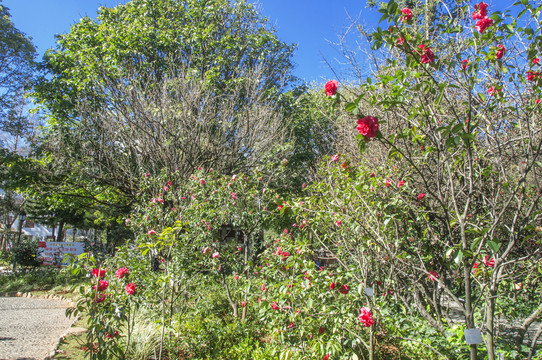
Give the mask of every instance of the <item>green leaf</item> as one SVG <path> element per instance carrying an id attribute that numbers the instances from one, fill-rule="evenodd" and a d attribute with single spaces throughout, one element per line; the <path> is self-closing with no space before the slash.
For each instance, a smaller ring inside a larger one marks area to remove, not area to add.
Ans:
<path id="1" fill-rule="evenodd" d="M 501 244 L 495 241 L 491 240 L 490 239 L 487 243 L 487 244 L 492 251 L 496 253 L 497 253 L 501 245 Z"/>

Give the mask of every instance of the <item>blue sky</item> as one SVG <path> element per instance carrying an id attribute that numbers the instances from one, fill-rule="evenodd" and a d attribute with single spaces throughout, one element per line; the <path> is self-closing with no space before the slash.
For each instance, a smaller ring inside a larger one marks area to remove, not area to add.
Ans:
<path id="1" fill-rule="evenodd" d="M 350 24 L 348 16 L 358 18 L 361 23 L 374 26 L 379 18 L 379 12 L 366 8 L 366 0 L 259 0 L 262 14 L 267 17 L 272 25 L 277 29 L 279 38 L 283 41 L 298 44 L 298 49 L 293 59 L 296 64 L 295 74 L 303 80 L 321 82 L 335 77 L 323 60 L 324 57 L 334 64 L 337 57 L 337 48 L 330 45 L 329 41 L 336 42 L 340 33 Z M 2 4 L 10 8 L 15 26 L 32 38 L 41 57 L 47 49 L 55 46 L 54 35 L 68 32 L 71 25 L 84 16 L 95 18 L 99 6 L 113 7 L 127 0 L 3 0 Z M 503 11 L 515 1 L 509 0 L 485 1 L 491 4 L 490 9 Z"/>

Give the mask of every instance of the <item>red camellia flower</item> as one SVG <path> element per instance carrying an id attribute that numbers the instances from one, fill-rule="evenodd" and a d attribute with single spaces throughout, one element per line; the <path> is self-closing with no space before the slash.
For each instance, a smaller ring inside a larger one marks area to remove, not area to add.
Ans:
<path id="1" fill-rule="evenodd" d="M 205 185 L 206 183 L 206 181 L 204 179 L 200 179 L 199 182 L 201 185 Z"/>
<path id="2" fill-rule="evenodd" d="M 335 282 L 332 282 L 329 287 L 331 291 L 332 290 L 334 289 L 336 285 Z"/>
<path id="3" fill-rule="evenodd" d="M 279 310 L 279 307 L 275 301 L 274 300 L 271 304 L 272 309 L 275 310 Z"/>
<path id="4" fill-rule="evenodd" d="M 156 235 L 156 232 L 152 229 L 148 231 L 148 235 L 151 236 Z"/>
<path id="5" fill-rule="evenodd" d="M 401 16 L 400 21 L 409 21 L 412 17 L 412 12 L 408 7 L 407 9 L 406 7 L 401 10 L 402 15 Z"/>
<path id="6" fill-rule="evenodd" d="M 358 123 L 357 129 L 360 134 L 369 139 L 374 137 L 377 135 L 379 128 L 378 119 L 374 117 L 370 116 L 366 116 L 366 117 L 357 120 L 357 125 Z"/>
<path id="7" fill-rule="evenodd" d="M 490 87 L 488 90 L 488 94 L 492 96 L 493 96 L 497 93 L 495 92 L 502 92 L 502 89 L 497 89 L 494 87 Z"/>
<path id="8" fill-rule="evenodd" d="M 434 271 L 430 271 L 428 275 L 429 280 L 434 281 L 436 281 L 439 277 L 439 275 Z"/>
<path id="9" fill-rule="evenodd" d="M 532 63 L 534 64 L 538 64 L 540 60 L 538 59 L 540 58 L 533 58 Z"/>
<path id="10" fill-rule="evenodd" d="M 245 301 L 241 301 L 241 306 L 244 307 L 246 306 L 246 302 Z"/>
<path id="11" fill-rule="evenodd" d="M 330 356 L 329 352 L 328 354 L 326 354 L 323 358 L 323 360 L 329 360 Z"/>
<path id="12" fill-rule="evenodd" d="M 465 70 L 468 68 L 468 67 L 470 63 L 470 61 L 466 59 L 464 59 L 463 61 L 462 59 L 461 65 L 464 71 Z"/>
<path id="13" fill-rule="evenodd" d="M 232 192 L 231 195 L 234 200 L 238 199 L 237 198 L 236 193 L 234 192 Z"/>
<path id="14" fill-rule="evenodd" d="M 332 96 L 336 94 L 338 87 L 338 82 L 335 80 L 329 80 L 325 85 L 325 92 L 327 96 Z"/>
<path id="15" fill-rule="evenodd" d="M 493 25 L 493 20 L 489 18 L 483 18 L 479 20 L 478 20 L 475 25 L 475 29 L 481 33 L 482 33 L 489 27 Z"/>
<path id="16" fill-rule="evenodd" d="M 123 268 L 119 268 L 116 272 L 116 276 L 118 279 L 122 279 L 123 277 L 129 273 L 129 270 L 125 267 L 121 267 Z"/>
<path id="17" fill-rule="evenodd" d="M 527 72 L 527 80 L 531 81 L 535 81 L 536 79 L 540 77 L 540 73 L 539 72 L 535 72 L 531 70 L 530 70 L 528 71 Z"/>
<path id="18" fill-rule="evenodd" d="M 106 338 L 109 339 L 113 338 L 118 336 L 118 332 L 116 329 L 113 334 L 106 333 Z"/>
<path id="19" fill-rule="evenodd" d="M 475 20 L 479 20 L 487 17 L 487 14 L 488 4 L 487 4 L 483 2 L 478 3 L 480 4 L 475 5 L 475 10 L 472 14 L 472 19 Z"/>
<path id="20" fill-rule="evenodd" d="M 495 265 L 495 259 L 492 257 L 490 260 L 488 255 L 486 255 L 485 257 L 484 255 L 483 261 L 484 265 L 488 267 L 494 267 Z"/>
<path id="21" fill-rule="evenodd" d="M 340 293 L 344 294 L 348 294 L 349 290 L 348 286 L 345 284 L 343 284 L 339 290 Z"/>
<path id="22" fill-rule="evenodd" d="M 396 41 L 397 45 L 401 45 L 404 44 L 405 40 L 403 37 L 399 37 Z"/>
<path id="23" fill-rule="evenodd" d="M 261 291 L 266 292 L 267 290 L 266 286 L 267 285 L 263 284 L 261 286 Z"/>
<path id="24" fill-rule="evenodd" d="M 404 185 L 406 181 L 404 180 L 400 180 L 402 181 L 399 181 L 397 185 L 398 187 L 399 188 L 400 188 Z"/>
<path id="25" fill-rule="evenodd" d="M 125 290 L 128 295 L 132 295 L 134 294 L 136 289 L 136 285 L 135 284 L 131 282 L 125 286 Z"/>
<path id="26" fill-rule="evenodd" d="M 100 269 L 94 268 L 92 271 L 92 276 L 96 277 L 101 278 L 105 277 L 106 273 L 106 270 L 104 269 Z"/>
<path id="27" fill-rule="evenodd" d="M 322 327 L 319 327 L 319 334 L 322 335 L 325 331 L 326 330 Z"/>
<path id="28" fill-rule="evenodd" d="M 102 294 L 97 294 L 97 295 L 94 301 L 97 303 L 101 303 L 104 302 L 107 296 L 105 293 L 100 293 Z"/>
<path id="29" fill-rule="evenodd" d="M 216 252 L 212 254 L 212 258 L 218 258 L 219 256 L 219 252 Z"/>
<path id="30" fill-rule="evenodd" d="M 341 220 L 337 220 L 336 222 L 336 226 L 341 226 L 342 221 Z"/>
<path id="31" fill-rule="evenodd" d="M 288 326 L 288 328 L 293 328 L 294 326 L 293 322 L 291 322 Z"/>
<path id="32" fill-rule="evenodd" d="M 425 198 L 426 194 L 424 193 L 420 193 L 417 198 L 417 199 L 421 201 L 422 200 Z"/>
<path id="33" fill-rule="evenodd" d="M 339 160 L 339 156 L 340 155 L 336 154 L 332 156 L 331 159 L 332 161 L 337 162 Z"/>
<path id="34" fill-rule="evenodd" d="M 500 45 L 497 45 L 498 50 L 496 52 L 496 58 L 499 59 L 500 59 L 505 55 L 506 49 L 502 44 L 498 44 Z"/>
<path id="35" fill-rule="evenodd" d="M 435 57 L 434 55 L 428 46 L 421 44 L 417 47 L 419 47 L 421 56 L 421 62 L 422 64 L 426 64 L 432 62 L 434 62 Z"/>
<path id="36" fill-rule="evenodd" d="M 359 317 L 358 317 L 360 321 L 365 327 L 369 327 L 375 324 L 372 313 L 369 308 L 365 307 L 364 307 L 360 309 L 360 313 Z"/>
<path id="37" fill-rule="evenodd" d="M 391 182 L 388 178 L 385 183 L 386 188 L 387 187 L 390 187 L 391 183 Z"/>

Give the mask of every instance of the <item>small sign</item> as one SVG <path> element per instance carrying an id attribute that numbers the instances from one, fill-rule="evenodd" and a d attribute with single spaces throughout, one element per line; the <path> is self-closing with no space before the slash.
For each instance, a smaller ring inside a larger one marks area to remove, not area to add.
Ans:
<path id="1" fill-rule="evenodd" d="M 374 294 L 373 288 L 371 287 L 367 288 L 364 288 L 365 294 L 368 296 L 373 296 Z"/>
<path id="2" fill-rule="evenodd" d="M 464 331 L 466 343 L 470 345 L 477 344 L 481 344 L 482 342 L 481 333 L 480 329 L 474 328 L 472 329 L 465 329 L 465 331 Z"/>
<path id="3" fill-rule="evenodd" d="M 38 249 L 37 256 L 38 260 L 42 261 L 42 265 L 66 265 L 69 263 L 63 261 L 64 255 L 68 253 L 78 256 L 84 252 L 84 243 L 80 242 L 43 242 L 39 241 L 38 244 Z"/>

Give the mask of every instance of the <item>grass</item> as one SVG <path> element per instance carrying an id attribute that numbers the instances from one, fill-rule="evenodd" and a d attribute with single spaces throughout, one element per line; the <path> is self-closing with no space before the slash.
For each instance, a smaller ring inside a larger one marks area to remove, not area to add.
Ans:
<path id="1" fill-rule="evenodd" d="M 0 293 L 33 292 L 42 292 L 64 294 L 68 294 L 70 287 L 82 281 L 83 278 L 74 277 L 67 270 L 48 267 L 44 267 L 23 273 L 8 273 L 0 274 Z"/>
<path id="2" fill-rule="evenodd" d="M 85 356 L 86 352 L 81 346 L 81 344 L 84 340 L 86 334 L 81 334 L 79 335 L 70 335 L 64 338 L 61 342 L 57 354 L 52 358 L 59 360 L 82 360 L 87 358 Z M 80 320 L 73 325 L 79 327 L 85 327 L 85 322 L 82 320 Z"/>

